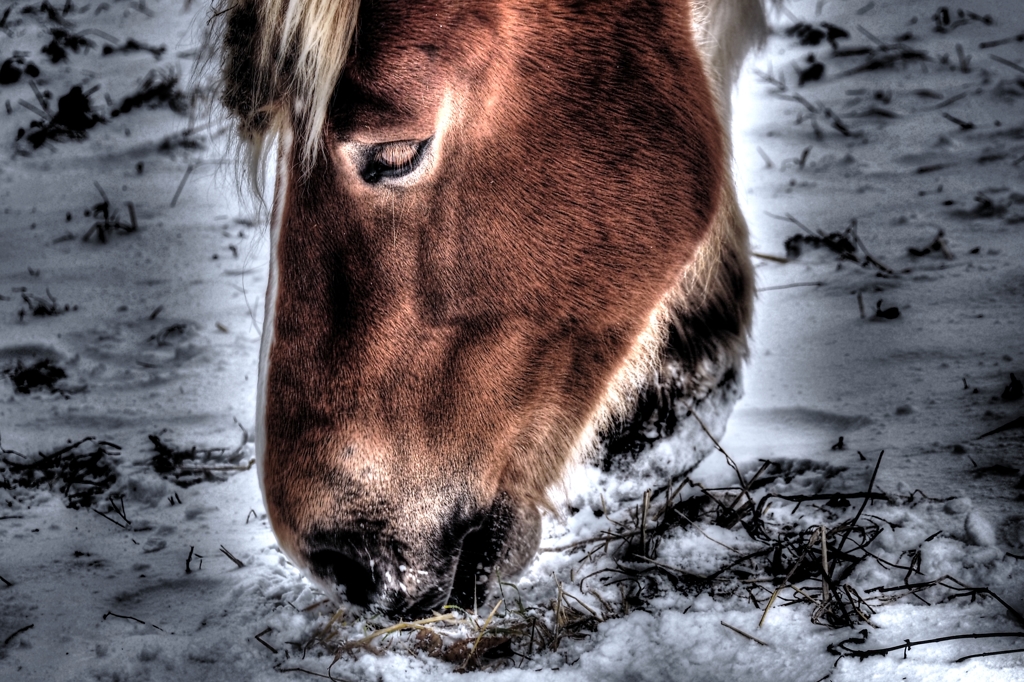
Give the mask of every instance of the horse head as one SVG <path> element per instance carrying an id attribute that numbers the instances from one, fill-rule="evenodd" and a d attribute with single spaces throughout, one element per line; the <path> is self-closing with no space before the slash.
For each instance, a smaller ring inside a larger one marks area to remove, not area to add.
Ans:
<path id="1" fill-rule="evenodd" d="M 619 3 L 518 0 L 229 0 L 223 18 L 223 100 L 255 155 L 267 140 L 277 140 L 277 175 L 271 222 L 271 268 L 260 365 L 257 449 L 259 474 L 269 519 L 284 551 L 332 594 L 395 613 L 420 612 L 451 602 L 473 605 L 497 579 L 513 577 L 531 560 L 540 539 L 540 511 L 568 466 L 632 414 L 638 399 L 671 359 L 691 375 L 704 362 L 732 362 L 742 354 L 750 297 L 744 227 L 732 194 L 719 85 L 703 48 L 700 19 L 688 0 Z"/>

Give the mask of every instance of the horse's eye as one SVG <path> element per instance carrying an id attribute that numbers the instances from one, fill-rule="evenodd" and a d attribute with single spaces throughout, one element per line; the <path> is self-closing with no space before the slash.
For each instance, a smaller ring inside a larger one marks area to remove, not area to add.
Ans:
<path id="1" fill-rule="evenodd" d="M 370 146 L 365 153 L 361 175 L 362 179 L 369 184 L 376 184 L 386 178 L 400 178 L 413 172 L 420 165 L 431 138 L 420 141 L 413 140 L 383 143 Z"/>

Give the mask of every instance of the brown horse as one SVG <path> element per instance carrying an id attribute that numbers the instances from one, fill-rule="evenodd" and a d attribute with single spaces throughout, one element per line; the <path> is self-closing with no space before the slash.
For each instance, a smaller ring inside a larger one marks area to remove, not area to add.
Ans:
<path id="1" fill-rule="evenodd" d="M 450 601 L 463 604 L 526 567 L 536 550 L 549 491 L 573 461 L 596 455 L 609 467 L 624 467 L 653 440 L 672 435 L 692 407 L 716 395 L 734 398 L 750 320 L 752 289 L 746 230 L 729 172 L 728 95 L 745 52 L 766 32 L 761 0 L 247 0 L 223 0 L 218 12 L 224 101 L 257 168 L 265 150 L 276 145 L 277 173 L 270 232 L 272 259 L 261 357 L 257 448 L 260 480 L 270 520 L 283 550 L 334 596 L 395 613 L 420 612 Z"/>

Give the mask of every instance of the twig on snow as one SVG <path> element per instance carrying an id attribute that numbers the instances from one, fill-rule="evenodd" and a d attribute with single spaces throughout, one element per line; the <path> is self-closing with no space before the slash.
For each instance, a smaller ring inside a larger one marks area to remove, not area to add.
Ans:
<path id="1" fill-rule="evenodd" d="M 904 650 L 904 659 L 908 650 L 915 646 L 957 640 L 968 639 L 1001 638 L 1011 637 L 1016 638 L 1024 638 L 1024 632 L 1003 632 L 999 633 L 976 633 L 957 635 L 950 635 L 926 640 L 912 641 L 908 639 L 901 644 L 877 649 L 859 650 L 848 648 L 845 642 L 839 644 L 837 647 L 847 652 L 841 656 L 852 656 L 862 660 L 872 656 L 883 656 L 892 651 Z"/>
<path id="2" fill-rule="evenodd" d="M 989 55 L 993 60 L 1005 65 L 1022 73 L 1024 73 L 1024 67 L 1021 66 L 1011 61 L 1001 57 L 997 55 Z"/>
<path id="3" fill-rule="evenodd" d="M 277 654 L 278 650 L 262 639 L 261 637 L 266 634 L 272 632 L 272 628 L 268 627 L 253 637 L 254 639 L 270 650 L 272 653 Z"/>
<path id="4" fill-rule="evenodd" d="M 720 621 L 721 625 L 746 638 L 760 645 L 765 647 L 769 646 L 767 643 L 743 631 L 736 627 L 729 624 L 724 621 Z"/>
<path id="5" fill-rule="evenodd" d="M 16 631 L 4 640 L 3 645 L 5 647 L 16 637 L 20 634 L 34 628 L 34 624 L 30 624 Z"/>
<path id="6" fill-rule="evenodd" d="M 799 282 L 758 288 L 757 292 L 761 292 L 768 291 L 811 286 L 815 287 L 824 285 L 824 282 L 818 281 L 812 282 Z"/>
<path id="7" fill-rule="evenodd" d="M 245 564 L 234 556 L 222 545 L 219 548 L 219 550 L 240 568 L 244 568 Z"/>

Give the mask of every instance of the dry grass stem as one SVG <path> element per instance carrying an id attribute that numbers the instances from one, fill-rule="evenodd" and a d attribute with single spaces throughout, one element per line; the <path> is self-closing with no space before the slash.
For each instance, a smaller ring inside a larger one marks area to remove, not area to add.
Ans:
<path id="1" fill-rule="evenodd" d="M 721 625 L 746 638 L 762 646 L 768 647 L 769 645 L 765 642 L 747 633 L 736 627 L 729 624 L 724 621 L 720 621 Z"/>

